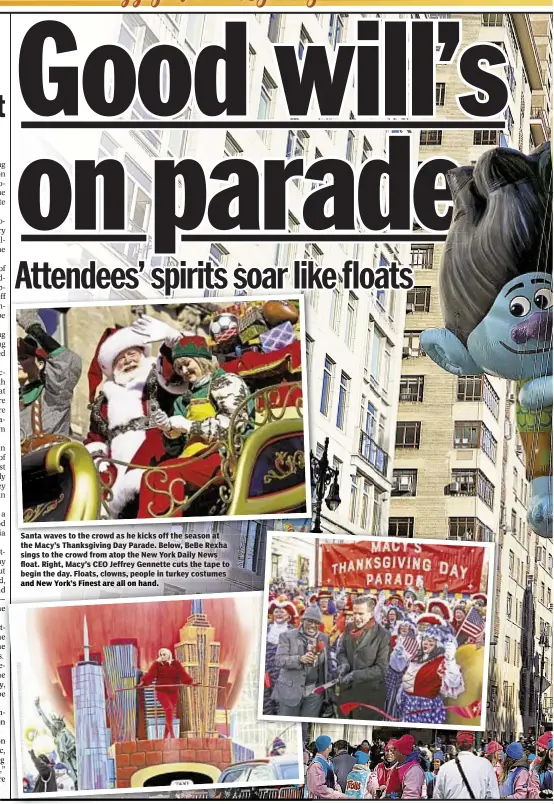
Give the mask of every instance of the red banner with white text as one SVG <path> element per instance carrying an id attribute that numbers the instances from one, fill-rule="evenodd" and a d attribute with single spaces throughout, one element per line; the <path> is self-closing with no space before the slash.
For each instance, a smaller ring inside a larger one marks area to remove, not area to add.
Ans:
<path id="1" fill-rule="evenodd" d="M 443 591 L 446 585 L 449 592 L 473 594 L 481 590 L 481 581 L 485 551 L 483 547 L 466 545 L 450 546 L 407 542 L 403 543 L 390 541 L 380 542 L 363 541 L 338 544 L 321 544 L 322 572 L 321 586 L 352 588 L 403 590 L 416 587 L 422 582 L 426 591 L 435 592 Z"/>

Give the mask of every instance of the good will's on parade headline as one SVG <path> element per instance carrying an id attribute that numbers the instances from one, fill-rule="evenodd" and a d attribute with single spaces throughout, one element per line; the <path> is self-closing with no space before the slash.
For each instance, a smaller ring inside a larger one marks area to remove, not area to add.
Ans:
<path id="1" fill-rule="evenodd" d="M 452 211 L 444 176 L 457 162 L 437 156 L 414 167 L 410 133 L 397 133 L 399 129 L 410 130 L 414 121 L 433 120 L 436 112 L 435 83 L 436 65 L 456 61 L 459 74 L 469 91 L 456 97 L 462 117 L 496 123 L 507 105 L 508 90 L 501 67 L 507 63 L 505 53 L 496 44 L 477 42 L 462 49 L 460 20 L 362 20 L 358 22 L 357 43 L 339 43 L 331 65 L 329 51 L 324 44 L 309 43 L 301 62 L 294 44 L 274 44 L 276 60 L 290 119 L 309 127 L 308 111 L 314 92 L 319 106 L 319 118 L 340 119 L 348 87 L 354 81 L 356 114 L 358 121 L 393 123 L 397 131 L 389 136 L 388 160 L 372 158 L 356 169 L 345 159 L 317 158 L 307 166 L 302 158 L 267 160 L 257 165 L 244 158 L 229 158 L 209 167 L 193 159 L 156 159 L 154 167 L 154 254 L 174 254 L 178 230 L 197 233 L 203 225 L 211 232 L 287 233 L 287 182 L 300 177 L 316 184 L 303 204 L 303 232 L 347 232 L 410 233 L 415 219 L 424 230 L 442 233 L 449 229 Z M 87 54 L 82 67 L 56 64 L 56 56 L 79 51 L 79 45 L 68 24 L 48 19 L 30 27 L 20 48 L 19 77 L 22 99 L 33 116 L 21 124 L 25 128 L 56 126 L 69 128 L 99 120 L 123 117 L 138 99 L 151 120 L 172 120 L 194 106 L 204 127 L 255 119 L 248 110 L 248 22 L 226 21 L 224 43 L 205 45 L 191 61 L 180 48 L 158 42 L 147 49 L 136 62 L 125 48 L 116 44 L 101 45 Z M 72 170 L 54 159 L 38 159 L 25 166 L 19 181 L 19 209 L 27 225 L 37 232 L 51 232 L 63 226 L 73 213 L 78 231 L 125 232 L 126 223 L 126 169 L 117 159 L 76 160 Z M 41 201 L 41 184 L 49 187 L 49 205 Z M 388 176 L 385 202 L 381 189 L 383 177 Z M 275 125 L 275 121 L 260 121 L 260 127 Z M 437 212 L 436 203 L 444 201 L 442 215 Z M 109 69 L 114 81 L 105 81 Z M 89 121 L 78 117 L 89 112 Z M 141 126 L 129 119 L 129 127 Z"/>

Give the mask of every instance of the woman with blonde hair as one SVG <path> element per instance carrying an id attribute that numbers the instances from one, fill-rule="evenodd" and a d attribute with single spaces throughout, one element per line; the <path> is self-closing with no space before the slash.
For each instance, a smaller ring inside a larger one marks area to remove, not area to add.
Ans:
<path id="1" fill-rule="evenodd" d="M 178 660 L 174 659 L 170 650 L 166 648 L 160 648 L 157 659 L 138 683 L 138 688 L 145 688 L 155 683 L 155 696 L 164 710 L 165 718 L 165 728 L 163 738 L 174 738 L 173 722 L 177 706 L 178 699 L 179 685 L 198 685 L 191 676 L 187 673 Z"/>

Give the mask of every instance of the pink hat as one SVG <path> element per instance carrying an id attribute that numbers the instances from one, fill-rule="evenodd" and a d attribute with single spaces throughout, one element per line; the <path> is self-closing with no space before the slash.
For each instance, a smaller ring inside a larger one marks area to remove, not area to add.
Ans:
<path id="1" fill-rule="evenodd" d="M 498 751 L 502 751 L 503 750 L 501 745 L 497 742 L 493 740 L 493 741 L 489 742 L 486 749 L 486 755 L 490 755 Z"/>
<path id="2" fill-rule="evenodd" d="M 412 752 L 414 745 L 414 739 L 412 735 L 408 734 L 404 734 L 401 738 L 395 741 L 395 749 L 400 753 L 407 756 Z"/>
<path id="3" fill-rule="evenodd" d="M 548 746 L 549 741 L 552 739 L 552 732 L 546 732 L 539 737 L 536 742 L 538 746 L 542 747 L 546 749 Z"/>

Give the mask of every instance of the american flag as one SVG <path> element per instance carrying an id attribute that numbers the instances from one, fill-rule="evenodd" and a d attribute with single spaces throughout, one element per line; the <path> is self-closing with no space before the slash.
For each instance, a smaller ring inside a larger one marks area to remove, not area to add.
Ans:
<path id="1" fill-rule="evenodd" d="M 404 650 L 405 650 L 412 660 L 417 654 L 418 650 L 418 642 L 416 636 L 411 633 L 402 638 L 402 646 Z"/>
<path id="2" fill-rule="evenodd" d="M 458 636 L 465 633 L 468 637 L 468 643 L 474 643 L 482 634 L 485 627 L 485 621 L 484 619 L 476 607 L 472 607 L 470 610 L 458 632 Z"/>
<path id="3" fill-rule="evenodd" d="M 473 719 L 481 716 L 482 712 L 482 702 L 480 698 L 471 704 L 465 707 L 451 706 L 445 706 L 447 710 L 459 715 L 465 719 Z"/>

